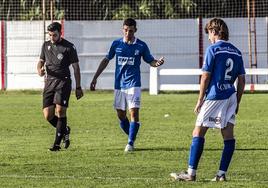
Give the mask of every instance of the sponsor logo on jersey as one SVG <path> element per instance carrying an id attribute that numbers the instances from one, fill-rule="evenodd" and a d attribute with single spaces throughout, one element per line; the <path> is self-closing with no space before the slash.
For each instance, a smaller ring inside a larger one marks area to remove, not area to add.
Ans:
<path id="1" fill-rule="evenodd" d="M 225 46 L 223 47 L 217 47 L 216 49 L 216 53 L 222 51 L 234 52 L 235 53 L 238 55 L 240 55 L 238 50 L 230 46 Z"/>
<path id="2" fill-rule="evenodd" d="M 139 53 L 139 50 L 135 50 L 135 56 L 139 55 L 140 51 Z"/>
<path id="3" fill-rule="evenodd" d="M 128 57 L 118 56 L 118 65 L 123 65 L 121 66 L 128 65 L 134 65 L 134 63 L 135 57 Z"/>
<path id="4" fill-rule="evenodd" d="M 234 86 L 231 84 L 223 84 L 217 83 L 217 85 L 218 89 L 222 91 L 225 90 L 232 88 Z"/>
<path id="5" fill-rule="evenodd" d="M 58 59 L 61 60 L 63 59 L 63 54 L 61 53 L 60 52 L 57 56 Z"/>
<path id="6" fill-rule="evenodd" d="M 211 121 L 215 123 L 216 124 L 220 124 L 221 122 L 221 117 L 209 117 L 209 121 Z"/>

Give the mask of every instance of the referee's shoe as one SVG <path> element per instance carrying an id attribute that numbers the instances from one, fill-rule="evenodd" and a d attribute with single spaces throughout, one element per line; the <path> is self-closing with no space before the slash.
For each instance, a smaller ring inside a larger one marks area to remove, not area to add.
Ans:
<path id="1" fill-rule="evenodd" d="M 50 148 L 48 149 L 51 151 L 60 151 L 61 147 L 58 145 L 54 145 Z"/>

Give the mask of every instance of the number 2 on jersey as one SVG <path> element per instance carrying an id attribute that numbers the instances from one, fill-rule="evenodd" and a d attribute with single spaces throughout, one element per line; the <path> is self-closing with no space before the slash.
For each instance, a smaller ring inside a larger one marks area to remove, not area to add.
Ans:
<path id="1" fill-rule="evenodd" d="M 230 58 L 228 58 L 226 62 L 226 66 L 227 68 L 225 72 L 225 80 L 231 80 L 231 77 L 233 76 L 227 74 L 230 73 L 232 71 L 233 67 L 233 63 L 234 63 L 232 59 Z"/>

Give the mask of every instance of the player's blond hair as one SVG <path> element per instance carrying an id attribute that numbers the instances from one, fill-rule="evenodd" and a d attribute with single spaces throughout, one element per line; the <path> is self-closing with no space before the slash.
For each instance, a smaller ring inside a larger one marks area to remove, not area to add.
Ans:
<path id="1" fill-rule="evenodd" d="M 229 39 L 229 30 L 227 25 L 222 19 L 218 18 L 214 18 L 212 19 L 206 24 L 205 29 L 206 34 L 208 34 L 209 29 L 210 30 L 214 30 L 216 35 L 218 35 L 220 39 L 228 41 Z"/>

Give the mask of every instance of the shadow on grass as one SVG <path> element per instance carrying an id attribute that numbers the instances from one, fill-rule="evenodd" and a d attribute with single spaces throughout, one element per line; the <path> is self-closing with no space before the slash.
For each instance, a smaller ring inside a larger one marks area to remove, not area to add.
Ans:
<path id="1" fill-rule="evenodd" d="M 178 151 L 189 151 L 189 148 L 187 147 L 181 147 L 176 148 L 172 147 L 152 147 L 144 148 L 139 147 L 135 148 L 136 153 L 137 152 L 142 151 L 165 151 L 169 152 Z M 240 151 L 268 151 L 268 148 L 238 148 L 235 150 Z M 123 151 L 124 149 L 123 147 L 120 147 L 116 148 L 105 148 L 105 151 Z M 223 148 L 207 148 L 203 150 L 206 151 L 222 151 Z M 103 149 L 97 148 L 88 148 L 87 151 L 96 151 L 101 150 Z M 77 148 L 74 148 L 73 151 L 77 150 Z M 68 151 L 64 149 L 60 151 Z"/>
<path id="2" fill-rule="evenodd" d="M 234 150 L 239 151 L 268 151 L 268 148 L 237 148 Z M 206 149 L 203 150 L 212 151 L 222 151 L 223 148 L 208 148 Z"/>
<path id="3" fill-rule="evenodd" d="M 136 148 L 135 146 L 135 152 L 144 151 L 165 151 L 169 152 L 178 151 L 187 151 L 190 149 L 188 148 L 182 148 L 166 147 L 152 147 L 144 148 L 138 147 Z M 110 148 L 105 149 L 110 151 L 117 150 L 122 150 L 125 148 L 114 148 L 112 149 Z"/>
<path id="4" fill-rule="evenodd" d="M 167 147 L 153 147 L 149 148 L 136 148 L 135 151 L 182 151 L 180 150 L 186 151 L 190 149 L 188 148 L 173 148 L 169 147 L 171 148 Z"/>
<path id="5" fill-rule="evenodd" d="M 177 151 L 184 150 L 186 151 L 190 148 L 173 148 L 169 147 L 171 148 L 167 147 L 154 147 L 142 148 L 138 147 L 134 149 L 136 150 L 134 151 Z M 118 150 L 122 150 L 125 148 L 106 148 L 108 149 L 104 149 L 110 151 Z"/>
<path id="6" fill-rule="evenodd" d="M 150 148 L 136 148 L 135 151 L 189 151 L 189 150 L 188 146 L 186 149 L 186 147 L 180 148 L 158 147 L 154 147 Z M 240 151 L 268 151 L 268 148 L 238 148 L 235 150 Z M 205 151 L 222 151 L 223 148 L 207 148 L 205 149 L 203 150 Z"/>

